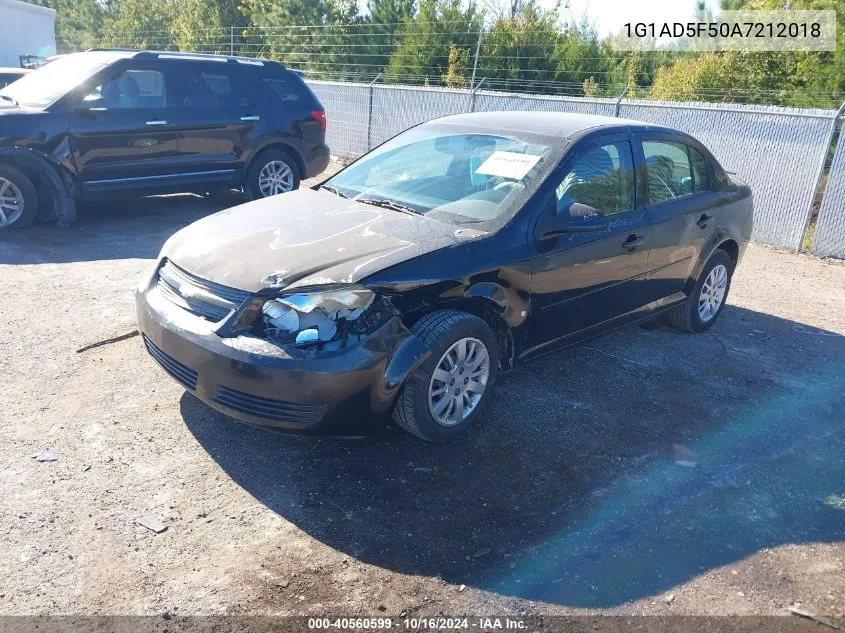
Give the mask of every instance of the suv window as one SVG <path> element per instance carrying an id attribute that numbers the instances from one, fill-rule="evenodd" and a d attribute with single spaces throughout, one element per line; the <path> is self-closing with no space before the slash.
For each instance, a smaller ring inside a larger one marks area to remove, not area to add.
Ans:
<path id="1" fill-rule="evenodd" d="M 166 107 L 166 99 L 165 81 L 163 73 L 155 70 L 126 70 L 116 77 L 95 88 L 96 89 L 84 97 L 85 101 L 97 100 L 101 99 L 105 107 L 117 109 L 157 107 Z"/>
<path id="2" fill-rule="evenodd" d="M 192 107 L 228 107 L 246 105 L 250 105 L 250 100 L 246 93 L 242 90 L 235 78 L 233 78 L 229 73 L 186 69 L 183 76 L 184 82 L 181 88 L 181 105 Z"/>
<path id="3" fill-rule="evenodd" d="M 659 141 L 644 141 L 642 145 L 645 158 L 648 180 L 649 199 L 652 204 L 657 204 L 694 193 L 693 170 L 691 166 L 689 153 L 691 149 L 685 144 L 677 142 Z"/>
<path id="4" fill-rule="evenodd" d="M 623 141 L 592 148 L 574 162 L 556 189 L 557 207 L 558 214 L 568 213 L 571 205 L 576 202 L 590 206 L 607 215 L 632 210 L 634 206 L 634 186 L 633 157 L 630 143 Z"/>
<path id="5" fill-rule="evenodd" d="M 298 88 L 298 84 L 285 78 L 266 78 L 261 80 L 267 88 L 278 98 L 283 102 L 287 103 L 300 101 L 301 92 Z"/>

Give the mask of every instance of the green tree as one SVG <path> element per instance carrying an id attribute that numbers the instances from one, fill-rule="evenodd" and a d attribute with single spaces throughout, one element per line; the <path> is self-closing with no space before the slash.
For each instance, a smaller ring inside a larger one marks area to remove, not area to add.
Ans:
<path id="1" fill-rule="evenodd" d="M 109 5 L 103 22 L 101 44 L 105 46 L 150 49 L 171 50 L 175 48 L 175 43 L 171 29 L 175 13 L 175 3 L 168 0 L 113 0 Z"/>
<path id="2" fill-rule="evenodd" d="M 98 0 L 31 0 L 32 3 L 51 8 L 56 10 L 56 43 L 58 52 L 73 52 L 95 47 L 100 38 L 104 14 L 104 5 Z"/>
<path id="3" fill-rule="evenodd" d="M 451 46 L 448 58 L 448 68 L 443 77 L 443 83 L 449 87 L 464 87 L 466 84 L 467 60 L 467 50 L 458 49 L 454 44 Z"/>
<path id="4" fill-rule="evenodd" d="M 249 18 L 252 26 L 245 35 L 259 53 L 271 56 L 294 68 L 312 73 L 344 78 L 359 71 L 360 60 L 357 56 L 357 48 L 351 46 L 358 33 L 349 27 L 364 22 L 358 13 L 357 3 L 353 0 L 287 0 L 281 3 L 274 0 L 244 0 L 242 9 Z"/>
<path id="5" fill-rule="evenodd" d="M 478 71 L 480 77 L 486 77 L 491 86 L 510 90 L 543 92 L 555 90 L 559 77 L 560 56 L 565 53 L 559 47 L 561 37 L 557 27 L 557 14 L 552 11 L 543 11 L 532 3 L 523 6 L 519 14 L 513 17 L 504 17 L 497 19 L 483 39 Z"/>
<path id="6" fill-rule="evenodd" d="M 239 9 L 239 0 L 180 0 L 176 7 L 171 29 L 177 47 L 183 51 L 218 53 L 229 53 L 233 48 L 235 53 L 248 54 L 252 52 L 248 39 L 244 39 L 244 31 L 250 21 Z"/>
<path id="7" fill-rule="evenodd" d="M 405 25 L 402 40 L 391 55 L 385 74 L 389 80 L 410 83 L 420 83 L 424 80 L 432 79 L 439 83 L 448 70 L 450 53 L 453 46 L 468 57 L 474 53 L 482 18 L 473 3 L 463 7 L 461 0 L 422 0 L 416 16 Z"/>
<path id="8" fill-rule="evenodd" d="M 706 53 L 680 58 L 673 64 L 658 71 L 651 89 L 651 98 L 679 100 L 727 101 L 801 106 L 836 107 L 840 104 L 845 87 L 845 47 L 840 46 L 836 52 L 739 52 Z M 834 9 L 841 0 L 794 0 L 792 9 Z M 745 0 L 742 5 L 743 10 L 782 9 L 781 0 Z M 845 36 L 845 12 L 837 11 L 837 39 Z"/>
<path id="9" fill-rule="evenodd" d="M 415 8 L 415 0 L 369 0 L 367 5 L 369 15 L 366 27 L 361 30 L 362 35 L 355 40 L 355 44 L 363 44 L 364 52 L 365 59 L 363 65 L 366 73 L 376 74 L 384 71 L 389 61 L 390 55 L 400 45 L 405 26 L 413 19 Z"/>
<path id="10" fill-rule="evenodd" d="M 557 78 L 567 90 L 575 94 L 583 94 L 583 87 L 588 80 L 598 88 L 598 84 L 608 83 L 612 65 L 609 48 L 603 45 L 597 33 L 585 15 L 578 24 L 567 27 L 559 38 L 555 51 L 555 57 L 558 61 L 557 70 Z"/>

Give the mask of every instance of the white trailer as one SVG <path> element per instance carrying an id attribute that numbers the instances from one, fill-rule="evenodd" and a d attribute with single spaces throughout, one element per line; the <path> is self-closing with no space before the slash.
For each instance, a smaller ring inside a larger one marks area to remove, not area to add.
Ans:
<path id="1" fill-rule="evenodd" d="M 0 37 L 0 67 L 20 67 L 22 58 L 29 56 L 37 59 L 56 55 L 55 30 L 56 10 L 16 0 L 0 0 L 0 23 L 3 33 Z"/>

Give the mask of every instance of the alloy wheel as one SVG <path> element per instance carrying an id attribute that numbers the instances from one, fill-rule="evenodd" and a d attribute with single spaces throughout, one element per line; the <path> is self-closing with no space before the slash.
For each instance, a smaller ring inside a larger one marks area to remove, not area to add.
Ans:
<path id="1" fill-rule="evenodd" d="M 258 181 L 258 185 L 260 193 L 264 197 L 272 196 L 292 191 L 294 183 L 294 176 L 291 167 L 284 162 L 277 160 L 273 160 L 264 165 L 259 174 Z"/>
<path id="2" fill-rule="evenodd" d="M 10 226 L 20 218 L 23 213 L 24 205 L 24 200 L 23 195 L 19 187 L 14 183 L 7 179 L 0 177 L 0 228 L 4 228 Z"/>
<path id="3" fill-rule="evenodd" d="M 487 385 L 490 374 L 490 358 L 486 346 L 477 338 L 467 337 L 456 341 L 442 356 L 436 366 L 429 384 L 428 401 L 430 413 L 438 424 L 445 426 L 455 426 L 467 418 L 476 408 L 481 400 Z"/>
<path id="4" fill-rule="evenodd" d="M 717 264 L 711 271 L 705 280 L 700 293 L 698 303 L 698 315 L 702 322 L 708 322 L 715 316 L 722 304 L 725 296 L 728 280 L 728 273 L 726 267 L 721 264 Z"/>

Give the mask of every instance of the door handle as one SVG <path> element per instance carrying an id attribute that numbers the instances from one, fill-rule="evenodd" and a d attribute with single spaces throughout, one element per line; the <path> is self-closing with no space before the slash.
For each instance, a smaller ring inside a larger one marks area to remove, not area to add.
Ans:
<path id="1" fill-rule="evenodd" d="M 241 122 L 242 121 L 258 121 L 260 120 L 260 116 L 256 115 L 250 115 L 248 116 L 244 116 L 240 117 Z"/>
<path id="2" fill-rule="evenodd" d="M 646 241 L 644 236 L 640 236 L 633 234 L 631 234 L 622 245 L 622 246 L 632 252 L 637 246 L 641 246 Z"/>
<path id="3" fill-rule="evenodd" d="M 696 223 L 698 227 L 702 229 L 706 228 L 709 223 L 713 218 L 713 215 L 703 214 Z"/>
<path id="4" fill-rule="evenodd" d="M 146 121 L 146 125 L 149 126 L 159 126 L 166 125 L 168 121 L 164 120 L 148 120 L 150 121 Z"/>

